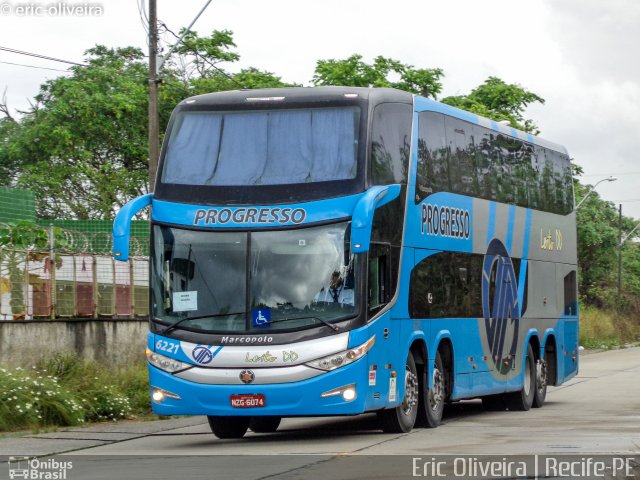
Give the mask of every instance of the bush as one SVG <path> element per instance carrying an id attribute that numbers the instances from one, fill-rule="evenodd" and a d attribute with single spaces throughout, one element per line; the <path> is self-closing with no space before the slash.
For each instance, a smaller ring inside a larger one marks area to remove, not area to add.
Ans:
<path id="1" fill-rule="evenodd" d="M 68 426 L 84 423 L 84 410 L 76 395 L 60 384 L 57 378 L 36 369 L 27 371 L 17 368 L 12 371 L 0 368 L 0 391 L 4 392 L 0 399 L 0 427 L 2 431 L 26 427 L 35 428 L 56 425 Z"/>
<path id="2" fill-rule="evenodd" d="M 77 425 L 92 421 L 116 420 L 150 412 L 149 386 L 147 377 L 146 364 L 142 363 L 127 368 L 113 369 L 94 361 L 84 360 L 75 355 L 61 354 L 39 364 L 30 370 L 16 368 L 12 370 L 0 369 L 0 392 L 4 392 L 0 399 L 0 431 L 14 430 L 26 428 L 37 429 L 44 427 Z"/>

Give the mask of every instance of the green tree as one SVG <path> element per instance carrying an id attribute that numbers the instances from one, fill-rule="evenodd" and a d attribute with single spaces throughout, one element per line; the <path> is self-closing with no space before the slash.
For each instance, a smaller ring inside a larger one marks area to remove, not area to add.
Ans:
<path id="1" fill-rule="evenodd" d="M 42 218 L 110 218 L 114 208 L 127 198 L 144 192 L 144 183 L 140 181 L 146 174 L 146 141 L 145 122 L 146 100 L 146 66 L 141 50 L 131 48 L 113 49 L 99 46 L 87 51 L 89 67 L 72 66 L 72 76 L 60 77 L 43 84 L 32 108 L 19 120 L 0 147 L 0 166 L 15 169 L 11 178 L 13 185 L 33 190 L 38 200 L 38 215 Z"/>
<path id="2" fill-rule="evenodd" d="M 380 56 L 376 57 L 371 65 L 364 62 L 361 55 L 355 54 L 343 60 L 330 59 L 317 61 L 312 83 L 317 86 L 389 87 L 403 90 L 427 97 L 436 98 L 441 91 L 442 87 L 440 80 L 443 75 L 443 70 L 438 68 L 430 69 L 417 69 L 411 65 L 402 63 L 396 60 Z"/>
<path id="3" fill-rule="evenodd" d="M 544 104 L 545 100 L 541 97 L 517 84 L 508 84 L 496 77 L 491 76 L 481 85 L 472 90 L 468 95 L 445 97 L 442 102 L 498 121 L 507 120 L 512 127 L 528 132 L 539 133 L 537 126 L 532 120 L 524 118 L 524 111 L 529 104 L 538 102 Z"/>

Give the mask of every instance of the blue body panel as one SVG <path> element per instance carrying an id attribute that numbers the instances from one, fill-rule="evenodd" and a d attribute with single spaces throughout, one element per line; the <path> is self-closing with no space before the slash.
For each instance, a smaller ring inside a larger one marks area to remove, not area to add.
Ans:
<path id="1" fill-rule="evenodd" d="M 211 415 L 220 416 L 231 415 L 246 416 L 265 415 L 286 416 L 309 415 L 346 415 L 364 413 L 366 397 L 363 393 L 362 385 L 367 379 L 367 368 L 365 358 L 339 369 L 301 382 L 264 385 L 206 385 L 183 380 L 151 366 L 149 367 L 150 385 L 181 395 L 181 401 L 168 398 L 159 403 L 152 402 L 153 411 L 160 415 Z M 230 399 L 231 394 L 265 394 L 266 406 L 259 408 L 231 408 Z M 340 396 L 321 398 L 321 393 L 356 382 L 358 386 L 358 396 L 355 400 L 348 402 L 344 400 Z"/>

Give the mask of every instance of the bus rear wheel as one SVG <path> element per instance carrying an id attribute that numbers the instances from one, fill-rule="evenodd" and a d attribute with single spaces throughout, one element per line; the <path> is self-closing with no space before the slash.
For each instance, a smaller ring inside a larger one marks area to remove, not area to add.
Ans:
<path id="1" fill-rule="evenodd" d="M 409 353 L 406 361 L 405 370 L 405 386 L 403 400 L 401 404 L 396 408 L 381 410 L 378 414 L 382 429 L 386 433 L 406 433 L 412 430 L 415 424 L 418 412 L 419 382 L 416 366 L 412 353 Z"/>
<path id="2" fill-rule="evenodd" d="M 549 369 L 546 350 L 543 359 L 536 361 L 536 384 L 535 393 L 532 406 L 535 408 L 541 408 L 546 398 L 547 389 L 549 374 Z"/>
<path id="3" fill-rule="evenodd" d="M 420 385 L 419 410 L 416 424 L 422 427 L 434 428 L 440 425 L 442 419 L 447 392 L 447 372 L 444 367 L 440 352 L 437 352 L 432 375 L 432 388 L 428 387 L 425 374 Z"/>
<path id="4" fill-rule="evenodd" d="M 227 439 L 242 438 L 246 433 L 252 417 L 236 417 L 214 416 L 208 416 L 208 421 L 213 434 L 220 439 Z"/>
<path id="5" fill-rule="evenodd" d="M 523 375 L 523 386 L 520 391 L 508 393 L 505 398 L 510 411 L 528 411 L 533 404 L 536 387 L 536 361 L 531 344 L 528 344 Z"/>
<path id="6" fill-rule="evenodd" d="M 276 432 L 281 422 L 281 417 L 273 416 L 266 416 L 264 417 L 252 417 L 252 418 L 249 424 L 249 429 L 256 433 L 271 433 Z"/>

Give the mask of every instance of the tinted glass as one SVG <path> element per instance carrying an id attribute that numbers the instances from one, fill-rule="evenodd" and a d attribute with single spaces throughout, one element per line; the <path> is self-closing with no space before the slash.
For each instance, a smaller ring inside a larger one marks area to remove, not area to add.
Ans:
<path id="1" fill-rule="evenodd" d="M 449 175 L 449 149 L 445 133 L 445 117 L 436 113 L 427 118 L 425 114 L 420 114 L 418 148 L 417 182 L 416 191 L 417 195 L 416 202 L 435 192 L 450 190 Z"/>
<path id="2" fill-rule="evenodd" d="M 416 266 L 411 273 L 409 303 L 410 318 L 477 318 L 482 317 L 482 301 L 481 292 L 483 259 L 482 255 L 442 252 L 427 257 Z"/>
<path id="3" fill-rule="evenodd" d="M 572 271 L 564 277 L 564 315 L 577 315 L 577 310 L 578 300 L 577 295 L 576 270 Z"/>
<path id="4" fill-rule="evenodd" d="M 226 186 L 277 185 L 353 179 L 356 175 L 360 109 L 356 107 L 261 111 L 221 112 L 181 112 L 176 119 L 169 137 L 162 180 L 166 183 L 193 185 Z"/>
<path id="5" fill-rule="evenodd" d="M 250 232 L 227 232 L 193 231 L 154 225 L 154 247 L 151 265 L 153 314 L 156 319 L 171 325 L 181 320 L 182 327 L 213 332 L 244 332 L 248 329 L 258 329 L 265 332 L 277 330 L 306 328 L 322 325 L 322 321 L 333 322 L 355 315 L 358 304 L 356 294 L 357 283 L 354 273 L 358 262 L 349 252 L 349 223 L 342 223 L 288 231 Z M 253 320 L 259 310 L 261 323 Z"/>
<path id="6" fill-rule="evenodd" d="M 418 162 L 416 196 L 416 204 L 432 193 L 446 191 L 561 214 L 569 214 L 573 208 L 573 186 L 569 159 L 566 155 L 528 143 L 516 138 L 448 116 L 431 112 L 423 112 L 419 117 Z"/>
<path id="7" fill-rule="evenodd" d="M 373 114 L 371 139 L 370 184 L 375 185 L 382 185 L 398 183 L 407 184 L 408 164 L 411 139 L 412 108 L 409 104 L 385 103 L 375 107 Z"/>
<path id="8" fill-rule="evenodd" d="M 334 321 L 356 314 L 356 282 L 354 276 L 354 256 L 348 254 L 348 222 L 332 225 L 287 231 L 257 232 L 251 234 L 250 289 L 250 309 L 262 309 L 270 312 L 272 321 L 271 330 L 278 328 L 296 328 L 320 325 L 321 320 Z"/>
<path id="9" fill-rule="evenodd" d="M 199 318 L 186 322 L 185 326 L 218 331 L 242 331 L 246 329 L 246 260 L 247 234 L 230 232 L 221 233 L 194 231 L 155 226 L 153 230 L 154 249 L 151 264 L 152 290 L 152 314 L 158 319 L 167 323 L 174 323 L 188 317 Z M 224 272 L 224 281 L 219 281 L 218 272 Z"/>

